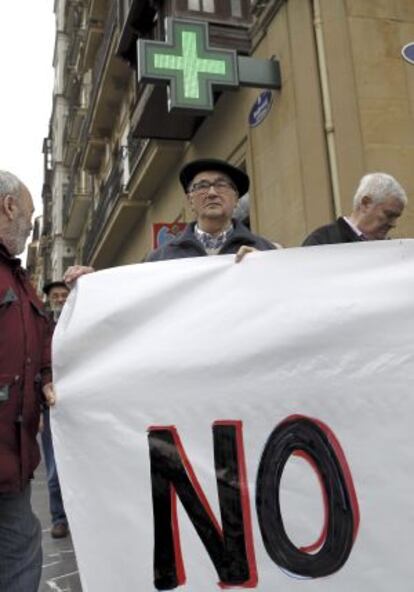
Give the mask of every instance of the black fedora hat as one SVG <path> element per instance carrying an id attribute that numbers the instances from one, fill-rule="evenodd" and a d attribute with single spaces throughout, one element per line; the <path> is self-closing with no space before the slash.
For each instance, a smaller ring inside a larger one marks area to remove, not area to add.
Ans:
<path id="1" fill-rule="evenodd" d="M 208 171 L 217 171 L 225 173 L 233 182 L 236 187 L 240 197 L 247 193 L 249 186 L 249 178 L 247 174 L 240 169 L 229 164 L 225 161 L 217 159 L 200 159 L 189 162 L 181 169 L 179 177 L 185 192 L 187 192 L 192 181 L 198 173 Z"/>
<path id="2" fill-rule="evenodd" d="M 54 288 L 64 288 L 68 290 L 69 290 L 69 288 L 67 284 L 63 281 L 53 281 L 47 283 L 43 286 L 43 290 L 44 294 L 49 295 L 49 292 Z"/>

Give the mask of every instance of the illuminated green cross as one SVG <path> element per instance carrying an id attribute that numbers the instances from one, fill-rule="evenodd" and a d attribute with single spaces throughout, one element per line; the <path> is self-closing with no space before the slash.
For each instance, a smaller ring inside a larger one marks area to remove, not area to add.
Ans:
<path id="1" fill-rule="evenodd" d="M 183 72 L 184 84 L 184 97 L 191 99 L 198 99 L 200 96 L 200 86 L 198 78 L 198 73 L 207 73 L 217 75 L 225 76 L 226 72 L 226 61 L 222 59 L 204 58 L 199 57 L 197 51 L 197 37 L 195 31 L 182 31 L 182 41 L 183 55 L 176 55 L 157 53 L 154 54 L 154 67 L 157 69 L 178 70 Z"/>
<path id="2" fill-rule="evenodd" d="M 139 79 L 148 82 L 163 82 L 169 84 L 169 109 L 182 108 L 188 108 L 202 112 L 214 110 L 213 87 L 238 86 L 237 56 L 234 51 L 212 49 L 208 43 L 208 32 L 207 23 L 167 19 L 167 39 L 166 43 L 139 39 L 138 44 L 138 61 Z"/>

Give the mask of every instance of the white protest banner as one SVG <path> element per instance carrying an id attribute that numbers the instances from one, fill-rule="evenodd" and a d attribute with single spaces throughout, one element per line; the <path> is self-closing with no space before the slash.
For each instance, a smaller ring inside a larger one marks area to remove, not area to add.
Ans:
<path id="1" fill-rule="evenodd" d="M 414 241 L 404 240 L 318 247 L 251 254 L 238 265 L 230 255 L 120 267 L 82 277 L 65 307 L 54 337 L 54 367 L 58 402 L 53 414 L 53 434 L 63 494 L 85 592 L 180 589 L 184 591 L 212 592 L 222 587 L 252 587 L 260 591 L 406 592 L 412 588 L 412 553 L 414 549 L 414 453 L 412 424 L 414 415 Z"/>

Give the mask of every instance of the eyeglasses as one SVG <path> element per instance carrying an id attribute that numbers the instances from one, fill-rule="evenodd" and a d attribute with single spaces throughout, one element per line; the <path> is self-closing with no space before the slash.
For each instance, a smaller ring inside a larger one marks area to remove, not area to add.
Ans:
<path id="1" fill-rule="evenodd" d="M 212 182 L 205 180 L 203 180 L 195 183 L 190 187 L 189 192 L 194 193 L 198 195 L 203 195 L 208 193 L 211 187 L 213 187 L 217 193 L 225 193 L 231 190 L 236 192 L 236 188 L 233 183 L 224 179 L 218 179 Z"/>

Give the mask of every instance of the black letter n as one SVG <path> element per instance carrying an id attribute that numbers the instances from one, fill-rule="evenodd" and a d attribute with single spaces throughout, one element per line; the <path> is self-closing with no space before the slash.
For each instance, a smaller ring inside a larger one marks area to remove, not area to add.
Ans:
<path id="1" fill-rule="evenodd" d="M 172 426 L 150 428 L 148 437 L 150 456 L 154 522 L 154 585 L 159 590 L 172 589 L 185 582 L 185 573 L 181 555 L 176 507 L 177 494 L 214 565 L 221 583 L 230 586 L 254 587 L 257 582 L 257 576 L 250 520 L 250 510 L 243 447 L 241 422 L 215 422 L 213 429 L 215 468 L 222 525 L 220 527 L 200 486 L 182 445 L 176 428 Z"/>

